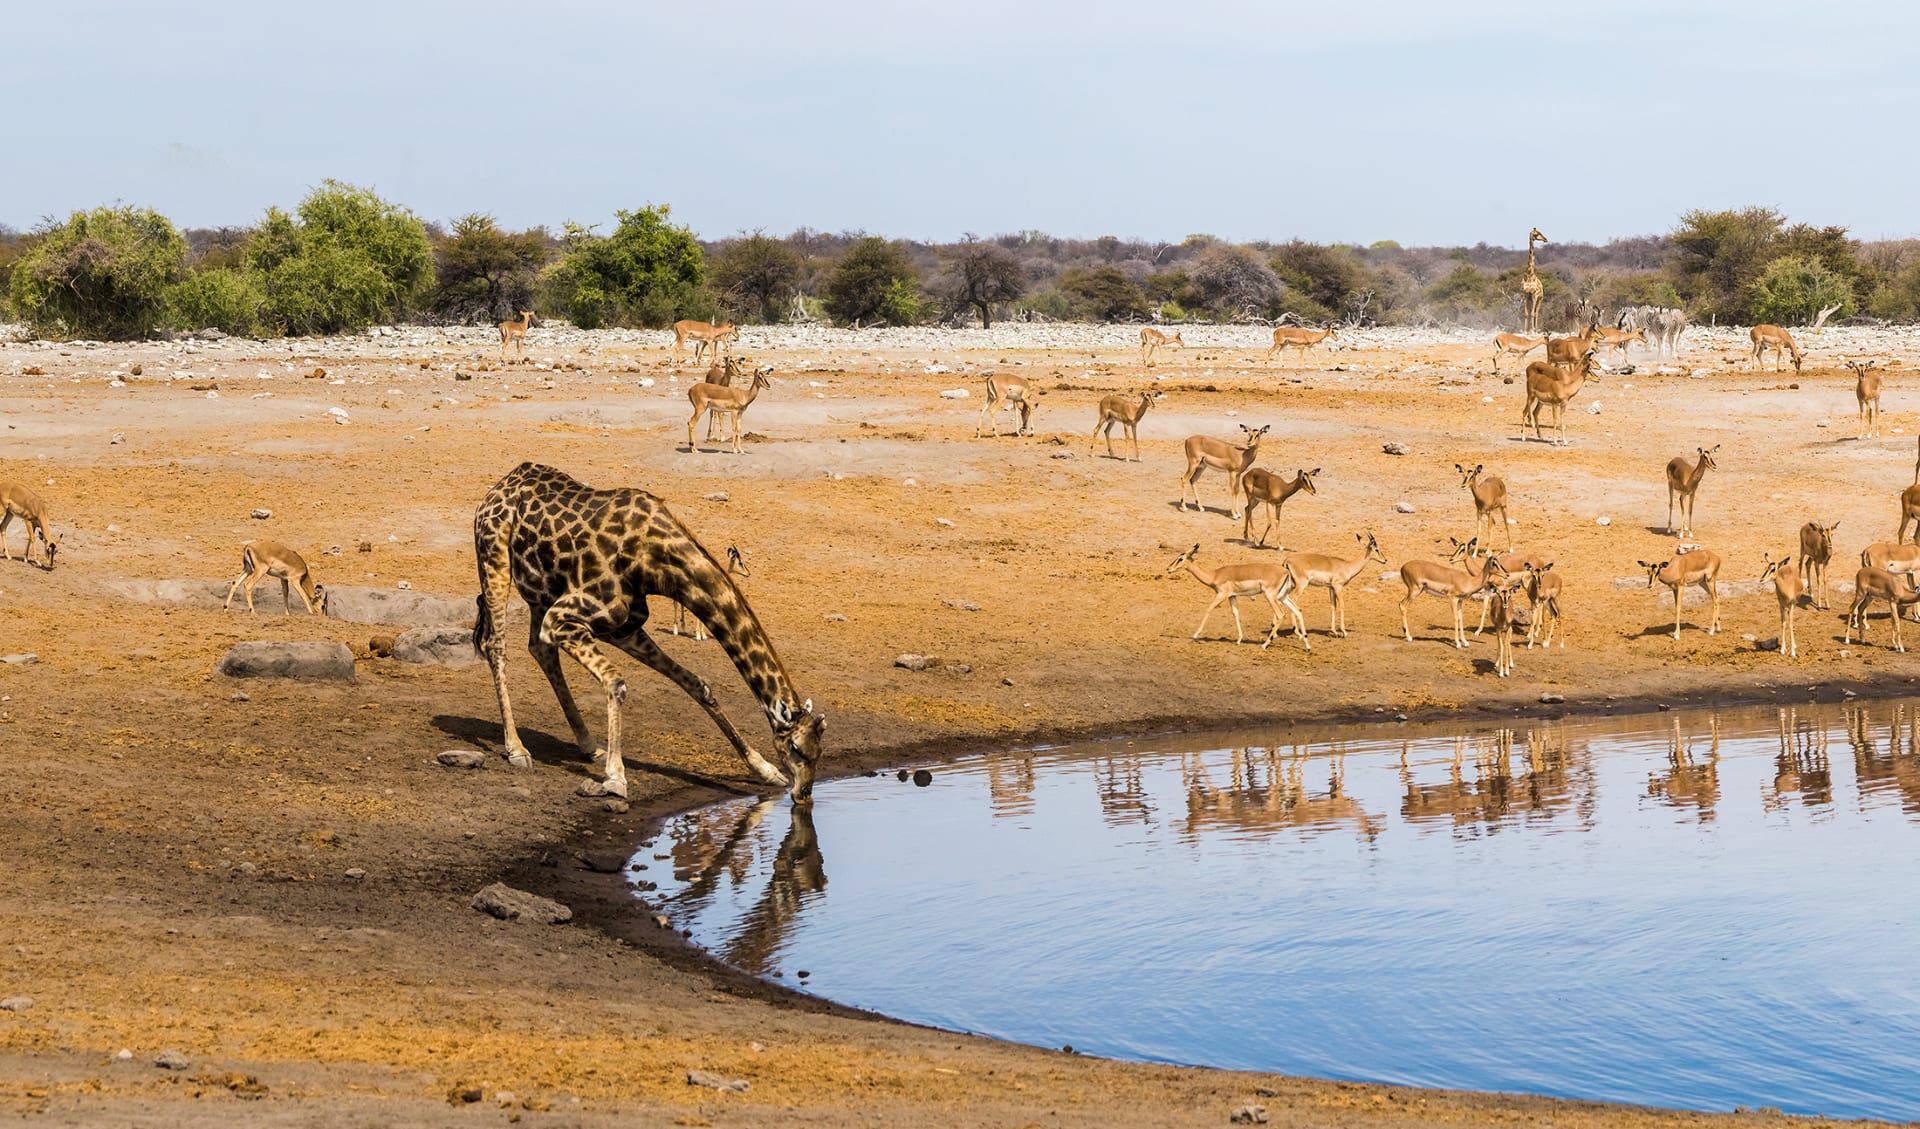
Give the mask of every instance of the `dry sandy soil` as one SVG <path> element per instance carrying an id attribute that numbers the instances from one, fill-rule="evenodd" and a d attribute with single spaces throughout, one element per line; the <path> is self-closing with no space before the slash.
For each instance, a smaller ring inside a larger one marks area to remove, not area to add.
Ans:
<path id="1" fill-rule="evenodd" d="M 746 591 L 801 690 L 829 715 L 828 774 L 947 757 L 991 746 L 1279 719 L 1463 719 L 1905 690 L 1920 662 L 1888 650 L 1884 618 L 1871 644 L 1842 647 L 1839 612 L 1802 612 L 1797 663 L 1755 646 L 1777 630 L 1772 596 L 1730 596 L 1718 637 L 1692 611 L 1678 643 L 1656 594 L 1614 586 L 1675 544 L 1664 531 L 1666 460 L 1719 443 L 1721 464 L 1700 489 L 1698 539 L 1726 556 L 1726 581 L 1751 581 L 1807 520 L 1840 521 L 1837 579 L 1866 541 L 1891 538 L 1920 420 L 1907 384 L 1920 341 L 1888 333 L 1828 331 L 1801 374 L 1746 371 L 1743 335 L 1694 330 L 1670 371 L 1611 372 L 1574 402 L 1566 448 L 1517 438 L 1522 387 L 1491 376 L 1483 336 L 1379 331 L 1280 365 L 1260 362 L 1261 330 L 1190 330 L 1192 346 L 1145 370 L 1126 330 L 1016 327 L 989 333 L 750 331 L 740 345 L 778 381 L 747 414 L 746 454 L 684 450 L 688 367 L 672 368 L 660 334 L 534 331 L 531 364 L 501 369 L 479 331 L 411 330 L 332 341 L 120 346 L 0 345 L 0 476 L 33 484 L 65 538 L 55 571 L 0 560 L 0 653 L 37 653 L 38 664 L 0 666 L 9 864 L 0 880 L 0 997 L 31 996 L 30 1009 L 0 1012 L 0 1106 L 45 1124 L 709 1124 L 1196 1125 L 1257 1102 L 1281 1125 L 1672 1124 L 1706 1116 L 1115 1063 L 903 1026 L 846 1012 L 733 975 L 685 949 L 575 854 L 633 844 L 664 814 L 746 784 L 743 769 L 692 703 L 643 670 L 629 701 L 632 811 L 575 794 L 589 775 L 537 670 L 516 645 L 509 660 L 535 769 L 446 770 L 433 757 L 449 747 L 501 748 L 486 670 L 414 666 L 368 655 L 369 626 L 279 614 L 279 593 L 263 586 L 260 616 L 116 599 L 114 580 L 233 576 L 242 539 L 271 536 L 306 552 L 321 580 L 472 597 L 471 511 L 489 485 L 522 459 L 548 462 L 592 484 L 650 488 L 710 545 L 747 551 Z M 1520 651 L 1516 677 L 1496 680 L 1486 636 L 1464 652 L 1445 645 L 1447 606 L 1421 599 L 1410 644 L 1398 634 L 1398 583 L 1370 565 L 1350 593 L 1351 637 L 1328 637 L 1324 591 L 1303 600 L 1315 644 L 1235 645 L 1225 611 L 1189 640 L 1209 592 L 1165 567 L 1196 541 L 1208 562 L 1276 557 L 1237 541 L 1217 474 L 1201 480 L 1204 514 L 1175 508 L 1185 436 L 1237 434 L 1237 424 L 1271 424 L 1261 464 L 1323 469 L 1319 494 L 1291 500 L 1275 540 L 1293 549 L 1341 550 L 1373 530 L 1391 562 L 1433 557 L 1474 524 L 1454 463 L 1482 463 L 1508 480 L 1516 545 L 1546 552 L 1566 576 L 1566 649 Z M 246 638 L 343 640 L 362 655 L 353 684 L 231 681 L 212 672 L 225 648 Z M 1033 437 L 974 438 L 983 369 L 1029 375 L 1043 391 Z M 1098 396 L 1151 385 L 1167 394 L 1145 420 L 1139 463 L 1087 452 Z M 469 908 L 469 896 L 496 878 L 560 898 L 578 913 L 566 927 L 502 924 Z M 1890 359 L 1884 437 L 1857 442 L 1845 355 Z M 713 644 L 663 637 L 667 649 L 710 678 L 750 736 L 759 714 Z M 751 1080 L 744 1095 L 689 1087 L 689 1068 Z M 893 666 L 901 651 L 940 657 L 926 673 Z M 182 1071 L 152 1065 L 169 1048 L 192 1059 Z"/>

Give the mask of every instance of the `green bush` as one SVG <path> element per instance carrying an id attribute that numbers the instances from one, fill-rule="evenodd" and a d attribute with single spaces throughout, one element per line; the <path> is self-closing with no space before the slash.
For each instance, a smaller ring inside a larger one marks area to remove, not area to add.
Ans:
<path id="1" fill-rule="evenodd" d="M 705 287 L 705 258 L 689 229 L 669 222 L 670 207 L 662 205 L 617 212 L 618 223 L 612 235 L 602 238 L 578 224 L 567 224 L 562 260 L 543 274 L 538 290 L 543 306 L 567 310 L 568 318 L 584 329 L 607 325 L 632 325 L 660 328 L 684 318 L 712 319 L 717 305 Z"/>
<path id="2" fill-rule="evenodd" d="M 1425 296 L 1435 317 L 1447 322 L 1483 322 L 1501 311 L 1508 301 L 1507 295 L 1494 277 L 1466 262 L 1460 262 L 1450 273 L 1433 284 Z"/>
<path id="3" fill-rule="evenodd" d="M 1164 322 L 1186 321 L 1190 315 L 1188 311 L 1176 301 L 1167 300 L 1160 303 L 1159 308 L 1160 319 Z"/>
<path id="4" fill-rule="evenodd" d="M 1837 316 L 1846 317 L 1855 310 L 1856 302 L 1847 280 L 1819 261 L 1795 256 L 1784 256 L 1769 262 L 1752 290 L 1750 306 L 1754 320 L 1761 323 L 1794 325 L 1810 323 L 1825 307 L 1839 305 Z"/>
<path id="5" fill-rule="evenodd" d="M 328 179 L 305 198 L 294 217 L 273 207 L 247 244 L 247 265 L 262 279 L 266 295 L 266 318 L 288 333 L 317 334 L 357 330 L 379 322 L 401 320 L 418 307 L 435 283 L 431 248 L 424 224 L 410 212 L 384 201 L 370 191 Z"/>
<path id="6" fill-rule="evenodd" d="M 1020 318 L 1024 312 L 1030 311 L 1049 320 L 1058 321 L 1074 320 L 1079 316 L 1074 300 L 1057 289 L 1050 288 L 1026 296 L 1015 308 L 1015 318 Z"/>
<path id="7" fill-rule="evenodd" d="M 883 322 L 893 325 L 916 324 L 921 318 L 917 273 L 903 248 L 880 237 L 864 237 L 846 248 L 826 281 L 824 299 L 827 311 L 837 321 L 843 324 Z"/>
<path id="8" fill-rule="evenodd" d="M 188 245 L 167 218 L 148 208 L 120 207 L 73 213 L 64 224 L 48 224 L 37 231 L 37 240 L 15 263 L 9 287 L 14 310 L 38 331 L 62 335 L 117 339 L 141 338 L 163 326 L 168 288 L 182 276 Z"/>
<path id="9" fill-rule="evenodd" d="M 226 268 L 213 268 L 194 272 L 168 289 L 166 296 L 166 323 L 174 329 L 188 331 L 212 327 L 232 335 L 253 336 L 259 332 L 261 312 L 266 302 L 265 292 L 254 275 L 241 270 Z"/>
<path id="10" fill-rule="evenodd" d="M 790 299 L 800 280 L 803 266 L 799 257 L 786 243 L 757 233 L 726 242 L 714 257 L 712 273 L 714 287 L 742 317 L 768 322 L 780 321 L 790 307 Z"/>
<path id="11" fill-rule="evenodd" d="M 1059 292 L 1072 300 L 1075 316 L 1098 321 L 1119 321 L 1147 316 L 1150 308 L 1145 293 L 1122 272 L 1110 265 L 1090 268 L 1071 268 L 1061 273 L 1056 285 Z"/>
<path id="12" fill-rule="evenodd" d="M 551 256 L 548 234 L 541 227 L 514 234 L 503 231 L 492 216 L 476 213 L 455 220 L 452 232 L 434 243 L 437 285 L 430 307 L 441 317 L 464 323 L 479 320 L 494 324 L 533 306 L 533 291 L 538 274 Z"/>

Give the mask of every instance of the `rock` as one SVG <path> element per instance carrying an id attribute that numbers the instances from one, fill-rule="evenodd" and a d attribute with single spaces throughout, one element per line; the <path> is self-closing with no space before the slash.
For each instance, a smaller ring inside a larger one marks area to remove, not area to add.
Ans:
<path id="1" fill-rule="evenodd" d="M 894 666 L 914 671 L 925 671 L 930 665 L 932 660 L 926 656 L 909 653 L 901 653 L 894 661 Z"/>
<path id="2" fill-rule="evenodd" d="M 608 798 L 602 801 L 601 807 L 603 811 L 614 814 L 625 814 L 631 809 L 628 801 L 618 798 Z"/>
<path id="3" fill-rule="evenodd" d="M 969 398 L 970 394 L 969 390 L 965 389 L 954 389 L 950 390 L 943 390 L 940 394 L 941 398 L 952 399 L 964 399 Z"/>
<path id="4" fill-rule="evenodd" d="M 456 1085 L 448 1091 L 448 1102 L 455 1105 L 464 1104 L 474 1104 L 480 1102 L 483 1097 L 483 1091 L 479 1088 L 462 1085 Z"/>
<path id="5" fill-rule="evenodd" d="M 404 631 L 391 641 L 391 654 L 396 660 L 412 664 L 463 667 L 482 662 L 473 642 L 473 633 L 470 628 L 454 625 L 444 625 L 435 627 L 417 627 Z"/>
<path id="6" fill-rule="evenodd" d="M 840 613 L 826 613 L 822 618 L 828 622 L 843 623 L 848 622 L 848 617 Z"/>
<path id="7" fill-rule="evenodd" d="M 436 761 L 441 765 L 454 768 L 475 769 L 483 767 L 486 759 L 485 754 L 478 751 L 465 749 L 455 749 L 441 752 L 436 757 Z"/>
<path id="8" fill-rule="evenodd" d="M 390 635 L 376 635 L 369 638 L 368 646 L 369 653 L 374 657 L 392 657 L 396 639 Z"/>
<path id="9" fill-rule="evenodd" d="M 1409 449 L 1404 443 L 1396 442 L 1389 442 L 1383 446 L 1382 450 L 1386 454 L 1396 456 L 1404 456 L 1409 453 Z"/>
<path id="10" fill-rule="evenodd" d="M 944 665 L 943 670 L 948 673 L 960 675 L 970 674 L 973 670 L 969 664 L 961 663 Z"/>
<path id="11" fill-rule="evenodd" d="M 113 432 L 110 437 L 110 445 L 118 445 L 124 443 L 124 434 L 119 432 Z"/>
<path id="12" fill-rule="evenodd" d="M 1595 518 L 1595 525 L 1603 527 L 1610 526 L 1611 522 L 1610 516 L 1603 515 Z"/>
<path id="13" fill-rule="evenodd" d="M 322 641 L 249 641 L 233 645 L 218 662 L 215 672 L 229 677 L 244 678 L 287 678 L 305 681 L 331 680 L 352 681 L 354 676 L 354 658 L 351 650 L 343 643 Z"/>
<path id="14" fill-rule="evenodd" d="M 514 1092 L 505 1090 L 495 1092 L 494 1101 L 499 1108 L 508 1108 L 514 1105 L 518 1098 Z"/>
<path id="15" fill-rule="evenodd" d="M 750 1090 L 750 1083 L 742 1079 L 730 1079 L 714 1073 L 702 1070 L 689 1070 L 687 1074 L 687 1084 L 691 1086 L 701 1086 L 724 1092 L 745 1093 Z"/>
<path id="16" fill-rule="evenodd" d="M 394 626 L 441 627 L 451 625 L 472 626 L 477 606 L 472 598 L 459 599 L 412 591 L 329 585 L 326 590 L 325 612 L 330 617 L 357 623 Z M 364 551 L 371 551 L 371 546 L 364 543 Z"/>
<path id="17" fill-rule="evenodd" d="M 914 770 L 912 777 L 912 782 L 918 787 L 928 787 L 932 782 L 933 778 L 930 771 L 924 769 Z"/>
<path id="18" fill-rule="evenodd" d="M 0 1011 L 15 1012 L 21 1012 L 31 1009 L 34 1002 L 31 997 L 17 996 L 0 999 Z"/>
<path id="19" fill-rule="evenodd" d="M 0 657 L 0 664 L 17 665 L 29 665 L 39 663 L 39 656 L 35 653 L 20 653 Z"/>
<path id="20" fill-rule="evenodd" d="M 168 1049 L 160 1052 L 154 1060 L 154 1065 L 161 1069 L 177 1071 L 182 1071 L 188 1069 L 192 1066 L 192 1060 L 185 1054 L 176 1050 Z"/>
<path id="21" fill-rule="evenodd" d="M 266 508 L 253 508 L 250 513 L 250 517 L 255 520 L 269 520 L 273 515 L 271 510 Z"/>
<path id="22" fill-rule="evenodd" d="M 484 888 L 473 896 L 471 903 L 475 909 L 503 920 L 545 924 L 561 924 L 571 920 L 572 912 L 568 907 L 552 900 L 512 888 L 497 882 Z"/>
<path id="23" fill-rule="evenodd" d="M 209 327 L 201 329 L 195 336 L 202 340 L 213 341 L 220 341 L 226 339 L 228 335 L 222 331 L 216 328 Z"/>
<path id="24" fill-rule="evenodd" d="M 344 872 L 344 876 L 349 879 L 357 881 L 365 878 L 367 871 L 363 868 L 356 867 L 350 868 Z"/>
<path id="25" fill-rule="evenodd" d="M 1058 460 L 1071 460 L 1077 457 L 1075 453 L 1071 451 L 1060 451 L 1052 454 L 1050 458 Z"/>
<path id="26" fill-rule="evenodd" d="M 1246 1105 L 1231 1113 L 1230 1124 L 1267 1124 L 1269 1120 L 1268 1112 L 1264 1106 L 1256 1105 Z"/>
<path id="27" fill-rule="evenodd" d="M 972 601 L 963 599 L 945 599 L 941 602 L 948 608 L 970 612 L 977 612 L 981 610 L 981 606 Z"/>
<path id="28" fill-rule="evenodd" d="M 950 528 L 954 527 L 955 523 L 949 519 L 943 518 L 935 518 L 935 524 L 944 527 Z"/>
<path id="29" fill-rule="evenodd" d="M 143 366 L 139 364 L 133 364 L 129 370 L 130 375 L 139 376 L 143 374 Z"/>
<path id="30" fill-rule="evenodd" d="M 412 591 L 412 586 L 409 580 L 399 580 L 395 586 L 397 590 L 404 591 Z"/>
<path id="31" fill-rule="evenodd" d="M 702 496 L 703 500 L 711 502 L 724 503 L 730 501 L 730 495 L 726 492 L 717 492 L 709 493 Z"/>
<path id="32" fill-rule="evenodd" d="M 573 855 L 582 868 L 597 873 L 619 873 L 623 871 L 627 862 L 627 856 L 616 852 L 598 852 L 582 851 Z"/>
<path id="33" fill-rule="evenodd" d="M 1405 502 L 1398 502 L 1394 504 L 1393 508 L 1396 513 L 1407 514 L 1412 514 L 1416 512 L 1415 508 L 1412 504 Z"/>
<path id="34" fill-rule="evenodd" d="M 1565 696 L 1557 692 L 1547 691 L 1539 695 L 1538 701 L 1543 704 L 1559 704 L 1565 702 Z"/>

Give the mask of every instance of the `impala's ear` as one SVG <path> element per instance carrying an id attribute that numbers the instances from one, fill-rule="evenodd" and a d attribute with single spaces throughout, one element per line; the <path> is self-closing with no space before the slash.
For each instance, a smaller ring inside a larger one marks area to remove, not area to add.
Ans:
<path id="1" fill-rule="evenodd" d="M 1456 463 L 1455 468 L 1456 472 L 1462 473 L 1462 474 L 1466 473 L 1464 467 L 1460 464 Z"/>
<path id="2" fill-rule="evenodd" d="M 1315 467 L 1310 473 L 1314 475 L 1321 473 L 1321 468 Z"/>
<path id="3" fill-rule="evenodd" d="M 1195 543 L 1189 553 L 1196 553 L 1200 547 L 1200 543 Z"/>

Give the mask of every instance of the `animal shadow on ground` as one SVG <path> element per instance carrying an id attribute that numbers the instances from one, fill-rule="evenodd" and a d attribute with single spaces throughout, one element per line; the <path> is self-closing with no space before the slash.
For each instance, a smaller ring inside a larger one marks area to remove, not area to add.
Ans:
<path id="1" fill-rule="evenodd" d="M 537 763 L 561 769 L 577 775 L 590 775 L 599 765 L 583 760 L 573 741 L 521 725 L 520 735 L 530 754 Z M 431 722 L 442 733 L 482 750 L 499 763 L 489 767 L 504 767 L 502 729 L 498 720 L 449 715 L 436 715 Z M 709 788 L 739 795 L 759 794 L 761 789 L 737 779 L 709 776 L 682 767 L 645 760 L 630 752 L 624 757 L 629 768 L 650 773 L 692 786 Z"/>

